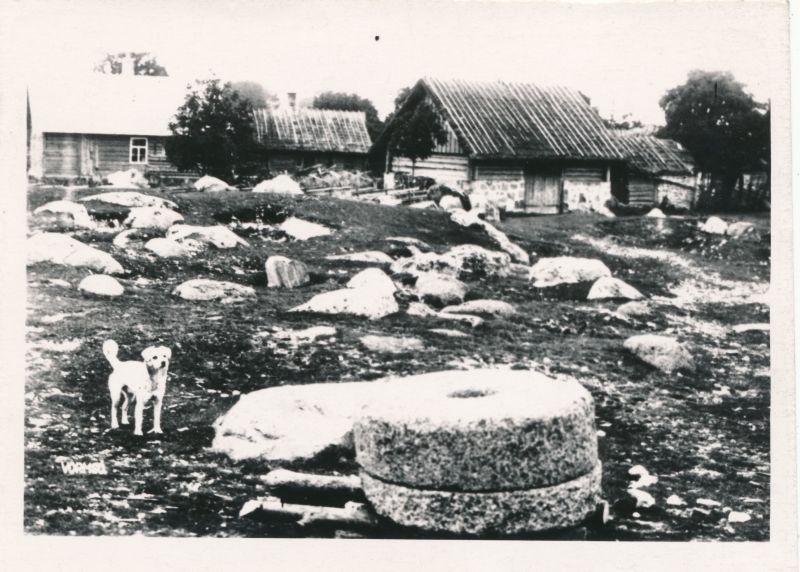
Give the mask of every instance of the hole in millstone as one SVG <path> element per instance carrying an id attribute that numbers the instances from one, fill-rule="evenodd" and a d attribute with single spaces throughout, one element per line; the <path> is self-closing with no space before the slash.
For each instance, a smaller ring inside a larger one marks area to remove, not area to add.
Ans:
<path id="1" fill-rule="evenodd" d="M 466 389 L 464 390 L 456 391 L 449 394 L 448 393 L 448 397 L 453 398 L 472 398 L 483 397 L 495 394 L 497 391 L 486 389 Z"/>

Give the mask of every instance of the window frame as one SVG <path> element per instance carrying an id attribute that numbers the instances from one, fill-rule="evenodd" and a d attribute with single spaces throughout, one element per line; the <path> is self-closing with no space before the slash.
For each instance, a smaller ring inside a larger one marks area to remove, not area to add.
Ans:
<path id="1" fill-rule="evenodd" d="M 148 164 L 149 156 L 149 142 L 147 137 L 131 137 L 129 144 L 129 163 L 139 165 L 144 164 Z M 141 160 L 141 155 L 137 154 L 138 160 L 134 160 L 134 149 L 138 149 L 140 154 L 142 149 L 144 152 L 144 160 Z M 144 141 L 143 145 L 139 144 L 135 146 L 134 141 Z"/>

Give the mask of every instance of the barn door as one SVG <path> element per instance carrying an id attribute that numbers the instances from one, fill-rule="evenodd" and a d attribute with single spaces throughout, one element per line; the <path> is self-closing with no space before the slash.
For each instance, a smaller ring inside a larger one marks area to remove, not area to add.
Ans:
<path id="1" fill-rule="evenodd" d="M 561 200 L 561 173 L 560 169 L 547 168 L 549 169 L 536 168 L 526 171 L 525 176 L 525 203 L 526 211 L 544 213 L 556 213 L 560 212 Z"/>

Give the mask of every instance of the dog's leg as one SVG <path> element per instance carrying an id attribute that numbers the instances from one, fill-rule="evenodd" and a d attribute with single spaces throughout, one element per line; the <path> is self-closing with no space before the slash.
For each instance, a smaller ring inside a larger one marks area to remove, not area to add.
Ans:
<path id="1" fill-rule="evenodd" d="M 128 412 L 129 404 L 129 398 L 127 392 L 123 391 L 122 394 L 123 400 L 121 408 L 121 418 L 120 420 L 121 424 L 125 425 L 129 424 Z"/>
<path id="2" fill-rule="evenodd" d="M 109 389 L 111 397 L 111 429 L 117 429 L 119 425 L 117 417 L 117 406 L 119 405 L 120 395 L 121 392 L 114 387 L 109 384 Z"/>
<path id="3" fill-rule="evenodd" d="M 144 401 L 140 396 L 134 396 L 135 401 L 134 416 L 135 429 L 134 432 L 135 435 L 143 435 L 142 428 L 143 421 Z"/>
<path id="4" fill-rule="evenodd" d="M 151 432 L 159 434 L 162 433 L 161 425 L 160 424 L 162 404 L 163 404 L 163 395 L 157 394 L 154 397 L 153 412 L 154 410 L 154 421 L 153 428 Z"/>

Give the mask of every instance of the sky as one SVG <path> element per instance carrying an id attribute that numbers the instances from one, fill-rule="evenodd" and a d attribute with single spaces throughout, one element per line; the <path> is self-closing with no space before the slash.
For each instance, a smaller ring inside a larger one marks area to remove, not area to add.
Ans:
<path id="1" fill-rule="evenodd" d="M 778 3 L 609 3 L 425 1 L 388 2 L 379 0 L 207 1 L 32 1 L 20 3 L 22 29 L 29 38 L 34 30 L 39 42 L 26 42 L 23 53 L 25 73 L 57 83 L 59 77 L 86 74 L 107 52 L 146 51 L 153 53 L 177 81 L 216 77 L 226 80 L 254 80 L 278 95 L 296 91 L 299 101 L 325 90 L 354 92 L 373 101 L 382 116 L 391 111 L 397 91 L 426 75 L 460 79 L 517 81 L 573 87 L 587 95 L 603 116 L 621 118 L 627 114 L 648 124 L 663 124 L 663 114 L 657 102 L 667 90 L 684 82 L 690 69 L 729 70 L 761 102 L 783 87 L 788 72 L 780 67 L 788 30 L 783 23 L 785 6 Z"/>

